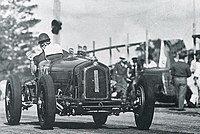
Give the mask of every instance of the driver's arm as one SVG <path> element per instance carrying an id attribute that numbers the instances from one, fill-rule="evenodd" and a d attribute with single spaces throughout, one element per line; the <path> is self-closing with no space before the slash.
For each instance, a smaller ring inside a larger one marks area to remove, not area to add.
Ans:
<path id="1" fill-rule="evenodd" d="M 36 57 L 33 57 L 34 64 L 38 67 L 39 63 L 44 60 L 45 60 L 45 56 L 43 52 L 41 53 L 40 54 L 35 56 Z"/>

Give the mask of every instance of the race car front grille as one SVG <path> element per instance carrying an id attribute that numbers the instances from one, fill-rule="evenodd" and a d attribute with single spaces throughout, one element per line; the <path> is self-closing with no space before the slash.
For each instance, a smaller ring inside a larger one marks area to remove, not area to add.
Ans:
<path id="1" fill-rule="evenodd" d="M 84 95 L 86 99 L 93 99 L 95 100 L 100 99 L 104 99 L 108 97 L 108 77 L 106 71 L 103 67 L 99 66 L 92 66 L 85 68 L 84 73 Z"/>

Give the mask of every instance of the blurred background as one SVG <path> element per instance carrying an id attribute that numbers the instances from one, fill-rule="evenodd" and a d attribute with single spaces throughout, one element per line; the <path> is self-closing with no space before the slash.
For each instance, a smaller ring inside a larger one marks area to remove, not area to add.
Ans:
<path id="1" fill-rule="evenodd" d="M 50 31 L 52 30 L 51 25 L 52 20 L 57 19 L 62 23 L 62 28 L 59 32 L 59 42 L 62 48 L 67 50 L 71 47 L 77 50 L 79 45 L 86 45 L 89 50 L 93 49 L 93 41 L 95 41 L 96 48 L 100 48 L 109 46 L 109 39 L 112 38 L 112 45 L 127 44 L 127 35 L 129 35 L 128 43 L 142 42 L 146 40 L 146 34 L 148 30 L 148 39 L 159 39 L 163 40 L 174 39 L 183 39 L 187 49 L 193 48 L 192 35 L 194 32 L 194 23 L 195 25 L 195 33 L 200 32 L 200 1 L 196 0 L 149 0 L 70 0 L 50 0 L 46 1 L 38 0 L 0 0 L 0 80 L 5 79 L 7 75 L 13 72 L 17 72 L 24 79 L 31 77 L 30 71 L 28 68 L 29 62 L 25 55 L 26 52 L 38 47 L 37 42 L 37 38 L 40 33 L 45 32 L 53 39 L 55 35 Z M 109 50 L 96 53 L 97 58 L 102 62 L 108 65 L 109 64 Z M 127 52 L 125 47 L 119 51 L 113 48 L 112 65 L 118 61 L 119 54 Z M 134 51 L 130 50 L 130 58 L 135 55 Z M 197 49 L 199 49 L 199 42 L 197 42 Z"/>

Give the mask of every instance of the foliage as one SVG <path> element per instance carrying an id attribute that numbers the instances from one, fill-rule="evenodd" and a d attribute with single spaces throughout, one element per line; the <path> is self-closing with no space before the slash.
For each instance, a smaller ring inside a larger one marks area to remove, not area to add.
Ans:
<path id="1" fill-rule="evenodd" d="M 26 71 L 28 61 L 25 55 L 26 52 L 30 50 L 37 44 L 36 41 L 37 38 L 31 30 L 31 28 L 35 26 L 36 24 L 40 22 L 40 20 L 35 18 L 34 17 L 33 9 L 37 8 L 37 5 L 31 4 L 31 0 L 3 0 L 0 4 L 0 57 L 0 70 L 1 76 L 0 79 L 10 72 L 22 72 L 22 73 Z M 3 74 L 5 75 L 3 76 L 1 75 Z"/>

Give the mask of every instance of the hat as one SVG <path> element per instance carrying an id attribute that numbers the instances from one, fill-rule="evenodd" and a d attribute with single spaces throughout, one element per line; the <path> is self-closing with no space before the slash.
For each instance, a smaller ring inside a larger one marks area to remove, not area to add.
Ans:
<path id="1" fill-rule="evenodd" d="M 136 63 L 138 59 L 137 57 L 133 57 L 132 60 L 135 64 Z"/>
<path id="2" fill-rule="evenodd" d="M 139 51 L 145 51 L 140 47 L 138 47 L 134 50 Z"/>
<path id="3" fill-rule="evenodd" d="M 38 44 L 41 44 L 47 41 L 51 41 L 50 40 L 49 36 L 45 33 L 42 33 L 39 35 Z"/>
<path id="4" fill-rule="evenodd" d="M 126 59 L 126 56 L 123 54 L 121 54 L 119 58 L 122 59 Z"/>

